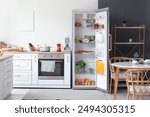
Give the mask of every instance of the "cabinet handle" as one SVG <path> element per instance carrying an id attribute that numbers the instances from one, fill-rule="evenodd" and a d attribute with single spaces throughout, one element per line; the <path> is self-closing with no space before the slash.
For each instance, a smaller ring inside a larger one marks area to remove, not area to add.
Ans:
<path id="1" fill-rule="evenodd" d="M 113 35 L 109 34 L 109 51 L 113 50 L 112 49 L 112 36 Z"/>
<path id="2" fill-rule="evenodd" d="M 20 67 L 21 67 L 21 65 L 15 65 L 13 66 Z"/>
<path id="3" fill-rule="evenodd" d="M 21 75 L 14 75 L 14 77 L 21 77 Z"/>
<path id="4" fill-rule="evenodd" d="M 69 56 L 67 56 L 67 63 L 69 63 Z"/>
<path id="5" fill-rule="evenodd" d="M 34 56 L 34 61 L 37 62 L 36 60 L 36 56 Z"/>
<path id="6" fill-rule="evenodd" d="M 7 73 L 11 72 L 13 70 L 8 70 Z"/>
<path id="7" fill-rule="evenodd" d="M 11 61 L 10 60 L 5 63 L 10 63 Z"/>

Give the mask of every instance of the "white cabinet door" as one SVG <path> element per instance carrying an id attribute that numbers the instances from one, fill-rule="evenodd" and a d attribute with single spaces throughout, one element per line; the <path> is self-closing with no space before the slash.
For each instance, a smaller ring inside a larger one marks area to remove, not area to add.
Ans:
<path id="1" fill-rule="evenodd" d="M 70 85 L 71 81 L 70 78 L 71 80 L 70 76 L 71 78 L 71 54 L 65 54 L 64 57 L 64 84 L 66 85 Z"/>
<path id="2" fill-rule="evenodd" d="M 31 60 L 32 58 L 31 54 L 15 54 L 13 57 L 13 78 L 14 82 L 13 80 L 14 87 L 17 86 L 17 87 L 20 86 L 27 85 L 31 85 L 31 77 L 32 67 L 31 63 L 32 64 Z"/>
<path id="3" fill-rule="evenodd" d="M 15 71 L 20 70 L 18 71 L 23 70 L 31 70 L 31 60 L 14 60 L 13 63 L 13 70 Z"/>
<path id="4" fill-rule="evenodd" d="M 13 74 L 13 82 L 14 86 L 17 85 L 18 85 L 21 84 L 19 85 L 24 84 L 31 84 L 31 71 L 15 71 Z"/>

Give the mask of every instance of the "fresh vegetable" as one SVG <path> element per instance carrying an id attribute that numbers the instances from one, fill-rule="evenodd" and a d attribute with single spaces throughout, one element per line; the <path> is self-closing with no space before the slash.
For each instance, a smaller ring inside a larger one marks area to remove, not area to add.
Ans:
<path id="1" fill-rule="evenodd" d="M 81 60 L 77 62 L 76 63 L 76 67 L 79 69 L 85 68 L 86 64 L 85 61 Z"/>

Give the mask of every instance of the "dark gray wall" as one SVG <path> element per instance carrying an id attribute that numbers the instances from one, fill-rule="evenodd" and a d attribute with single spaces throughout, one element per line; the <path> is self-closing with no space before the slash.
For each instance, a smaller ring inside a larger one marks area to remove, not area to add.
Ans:
<path id="1" fill-rule="evenodd" d="M 150 0 L 99 0 L 99 8 L 103 8 L 108 7 L 110 8 L 110 23 L 111 27 L 115 25 L 115 24 L 120 25 L 121 25 L 123 20 L 126 20 L 128 25 L 140 25 L 142 24 L 146 26 L 146 37 L 145 54 L 145 58 L 150 58 L 150 9 L 149 4 L 150 6 Z"/>

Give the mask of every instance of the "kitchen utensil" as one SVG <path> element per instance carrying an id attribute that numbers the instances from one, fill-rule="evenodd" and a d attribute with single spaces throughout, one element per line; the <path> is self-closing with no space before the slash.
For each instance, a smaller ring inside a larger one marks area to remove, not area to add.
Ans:
<path id="1" fill-rule="evenodd" d="M 52 47 L 48 46 L 44 45 L 46 46 L 43 46 L 39 47 L 39 51 L 42 52 L 50 52 L 50 48 Z"/>

